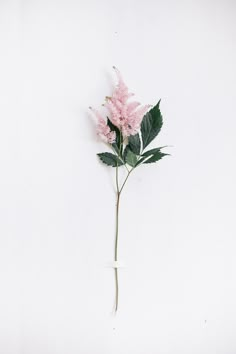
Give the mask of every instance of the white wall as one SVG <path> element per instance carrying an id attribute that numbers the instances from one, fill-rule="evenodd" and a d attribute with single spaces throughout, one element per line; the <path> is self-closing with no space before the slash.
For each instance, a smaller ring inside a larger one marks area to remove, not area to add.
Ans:
<path id="1" fill-rule="evenodd" d="M 236 2 L 232 0 L 213 1 L 113 0 L 10 1 L 2 0 L 0 4 L 0 183 L 0 353 L 5 354 L 201 354 L 236 354 L 236 313 L 235 202 L 236 198 L 235 139 L 236 60 L 235 41 L 236 28 L 235 19 Z M 141 167 L 132 177 L 122 198 L 119 254 L 128 267 L 120 271 L 120 308 L 116 317 L 112 313 L 114 298 L 114 273 L 107 265 L 112 260 L 114 243 L 114 171 L 98 163 L 96 153 L 107 149 L 96 139 L 95 128 L 86 108 L 90 105 L 99 107 L 111 90 L 114 80 L 112 65 L 118 66 L 131 89 L 143 103 L 154 103 L 161 97 L 164 127 L 155 145 L 173 145 L 168 151 L 173 155 L 152 166 Z"/>

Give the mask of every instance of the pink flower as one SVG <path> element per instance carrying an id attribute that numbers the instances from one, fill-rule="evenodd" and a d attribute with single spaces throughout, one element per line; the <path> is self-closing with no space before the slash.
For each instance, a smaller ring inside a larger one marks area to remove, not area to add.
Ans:
<path id="1" fill-rule="evenodd" d="M 116 134 L 113 130 L 112 132 L 110 128 L 107 124 L 107 123 L 100 114 L 99 112 L 91 107 L 89 107 L 93 112 L 97 118 L 98 121 L 97 126 L 97 133 L 101 138 L 104 142 L 111 144 L 115 142 L 116 136 Z"/>
<path id="2" fill-rule="evenodd" d="M 134 135 L 139 131 L 142 119 L 145 114 L 149 109 L 150 105 L 143 106 L 138 102 L 134 101 L 132 102 L 128 102 L 129 98 L 135 94 L 129 92 L 128 88 L 124 82 L 120 73 L 117 68 L 113 67 L 117 75 L 118 80 L 118 84 L 113 93 L 111 97 L 107 97 L 105 105 L 110 113 L 110 119 L 113 124 L 119 128 L 122 132 L 123 136 L 127 136 Z"/>

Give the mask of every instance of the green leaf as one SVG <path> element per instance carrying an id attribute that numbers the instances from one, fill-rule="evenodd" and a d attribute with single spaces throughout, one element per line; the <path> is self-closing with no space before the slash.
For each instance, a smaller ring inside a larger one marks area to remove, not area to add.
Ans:
<path id="1" fill-rule="evenodd" d="M 150 111 L 146 113 L 142 121 L 141 126 L 141 131 L 143 146 L 143 150 L 148 145 L 149 145 L 152 140 L 157 136 L 161 129 L 163 122 L 161 113 L 159 107 L 160 101 L 159 101 L 156 106 L 153 107 Z"/>
<path id="2" fill-rule="evenodd" d="M 150 157 L 146 159 L 143 163 L 153 163 L 158 161 L 164 157 L 165 156 L 170 154 L 163 153 L 159 151 L 158 151 L 156 152 Z"/>
<path id="3" fill-rule="evenodd" d="M 118 155 L 120 155 L 120 151 L 116 143 L 112 143 L 114 144 L 111 144 L 113 148 Z"/>
<path id="4" fill-rule="evenodd" d="M 139 134 L 137 133 L 138 134 L 129 136 L 128 140 L 128 144 L 130 149 L 134 154 L 139 155 L 140 153 L 141 143 Z"/>
<path id="5" fill-rule="evenodd" d="M 124 156 L 125 162 L 129 164 L 130 166 L 135 167 L 137 162 L 137 156 L 130 150 L 129 146 L 126 146 L 124 153 Z"/>
<path id="6" fill-rule="evenodd" d="M 121 132 L 109 119 L 108 117 L 107 119 L 107 125 L 109 126 L 110 130 L 115 132 L 116 134 L 116 142 L 112 144 L 114 148 L 117 152 L 120 151 L 123 143 L 123 137 Z"/>
<path id="7" fill-rule="evenodd" d="M 147 151 L 141 155 L 141 157 L 138 161 L 136 165 L 136 167 L 141 164 L 144 163 L 150 163 L 155 162 L 162 158 L 164 156 L 170 154 L 161 153 L 161 151 L 160 150 L 167 146 L 162 146 L 164 147 L 154 148 L 152 149 Z"/>
<path id="8" fill-rule="evenodd" d="M 103 153 L 101 153 L 97 154 L 102 162 L 109 166 L 115 167 L 120 166 L 124 164 L 117 156 L 111 153 L 107 152 Z"/>
<path id="9" fill-rule="evenodd" d="M 142 154 L 142 156 L 147 157 L 154 154 L 155 153 L 159 151 L 163 148 L 167 146 L 163 146 L 163 147 L 154 148 L 150 150 L 149 150 Z"/>
<path id="10" fill-rule="evenodd" d="M 141 164 L 143 163 L 143 161 L 148 157 L 141 157 L 137 162 L 135 166 L 136 167 Z"/>

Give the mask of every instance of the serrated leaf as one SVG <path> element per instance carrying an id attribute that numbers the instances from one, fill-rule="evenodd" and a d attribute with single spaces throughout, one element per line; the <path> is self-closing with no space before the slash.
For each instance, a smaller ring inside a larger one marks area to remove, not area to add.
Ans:
<path id="1" fill-rule="evenodd" d="M 163 122 L 162 117 L 159 106 L 160 102 L 161 101 L 159 101 L 156 106 L 153 107 L 150 111 L 146 113 L 142 121 L 141 126 L 141 133 L 142 137 L 143 149 L 148 145 L 149 145 L 152 140 L 157 136 L 161 129 Z"/>
<path id="2" fill-rule="evenodd" d="M 135 167 L 137 162 L 137 158 L 136 154 L 135 154 L 130 150 L 129 146 L 126 146 L 125 150 L 124 151 L 124 158 L 125 162 L 131 166 L 131 167 Z"/>
<path id="3" fill-rule="evenodd" d="M 146 159 L 143 163 L 153 163 L 158 161 L 164 157 L 165 156 L 170 154 L 163 153 L 159 151 L 158 151 L 155 153 L 150 157 Z"/>
<path id="4" fill-rule="evenodd" d="M 119 127 L 117 127 L 112 123 L 108 117 L 107 118 L 107 124 L 109 127 L 111 131 L 116 131 L 114 132 L 118 133 L 121 131 L 117 128 Z"/>
<path id="5" fill-rule="evenodd" d="M 112 143 L 114 144 L 111 144 L 113 148 L 118 155 L 120 155 L 120 151 L 117 144 L 116 143 Z"/>
<path id="6" fill-rule="evenodd" d="M 107 120 L 107 125 L 109 126 L 110 130 L 115 132 L 116 134 L 116 139 L 115 143 L 112 144 L 114 148 L 116 151 L 120 151 L 121 149 L 121 147 L 123 143 L 123 137 L 121 132 L 109 119 L 108 117 Z"/>
<path id="7" fill-rule="evenodd" d="M 161 150 L 163 148 L 167 146 L 163 146 L 163 147 L 154 148 L 143 153 L 142 156 L 148 157 L 148 156 L 152 155 L 157 152 Z"/>
<path id="8" fill-rule="evenodd" d="M 141 164 L 143 163 L 143 161 L 148 157 L 141 157 L 137 162 L 135 166 L 136 167 Z"/>
<path id="9" fill-rule="evenodd" d="M 138 133 L 137 134 L 129 136 L 128 140 L 128 144 L 130 149 L 134 154 L 138 155 L 140 154 L 141 144 L 140 137 Z"/>
<path id="10" fill-rule="evenodd" d="M 117 156 L 111 153 L 107 152 L 103 153 L 101 153 L 97 154 L 102 162 L 107 165 L 110 166 L 115 167 L 120 166 L 124 164 Z"/>

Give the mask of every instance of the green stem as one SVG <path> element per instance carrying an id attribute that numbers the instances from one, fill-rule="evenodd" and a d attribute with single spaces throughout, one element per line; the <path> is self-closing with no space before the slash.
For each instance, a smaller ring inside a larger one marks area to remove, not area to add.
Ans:
<path id="1" fill-rule="evenodd" d="M 119 193 L 121 194 L 122 191 L 127 181 L 129 176 L 133 170 L 135 168 L 131 168 L 133 169 L 129 170 L 127 175 L 122 185 Z"/>
<path id="2" fill-rule="evenodd" d="M 130 170 L 127 175 L 122 185 L 120 190 L 119 191 L 118 174 L 118 166 L 116 166 L 116 183 L 117 193 L 116 212 L 116 225 L 115 244 L 115 262 L 119 261 L 118 260 L 118 246 L 119 226 L 119 214 L 120 200 L 120 196 L 123 189 L 127 181 L 129 176 L 133 169 Z M 118 274 L 118 270 L 115 266 L 114 271 L 115 269 L 115 284 L 116 288 L 115 305 L 115 310 L 117 313 L 118 308 L 119 294 L 119 289 Z"/>
<path id="3" fill-rule="evenodd" d="M 133 169 L 129 170 L 122 156 L 123 145 L 120 143 L 118 155 L 118 157 L 122 160 L 127 171 L 127 175 L 120 189 L 119 188 L 118 167 L 118 165 L 116 165 L 116 191 L 117 195 L 116 208 L 116 224 L 115 243 L 115 252 L 114 257 L 116 263 L 118 260 L 118 246 L 119 226 L 119 216 L 120 196 L 122 191 L 130 174 Z M 119 295 L 119 289 L 118 272 L 117 265 L 115 265 L 115 285 L 116 289 L 115 304 L 115 311 L 116 313 L 118 309 Z M 121 138 L 121 132 L 120 134 L 120 140 Z M 117 153 L 116 150 L 115 153 Z"/>
<path id="4" fill-rule="evenodd" d="M 116 212 L 116 229 L 115 246 L 115 261 L 119 260 L 118 259 L 118 243 L 119 225 L 119 207 L 120 197 L 120 193 L 118 190 L 117 195 Z M 115 272 L 115 276 L 116 292 L 115 307 L 115 311 L 119 310 L 118 309 L 119 290 L 118 277 L 118 269 L 116 268 L 114 268 Z"/>
<path id="5" fill-rule="evenodd" d="M 112 146 L 111 144 L 110 146 L 114 152 L 116 156 L 118 156 L 120 160 L 124 163 L 124 167 L 125 167 L 128 173 L 129 173 L 129 170 L 124 160 L 121 155 L 120 150 L 118 154 L 117 152 Z"/>

